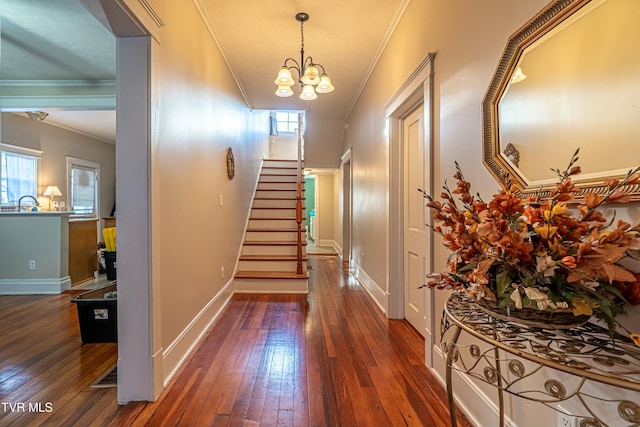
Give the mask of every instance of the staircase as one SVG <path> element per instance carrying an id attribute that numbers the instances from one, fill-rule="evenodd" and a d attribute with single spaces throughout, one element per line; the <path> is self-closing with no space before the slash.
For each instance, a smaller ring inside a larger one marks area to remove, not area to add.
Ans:
<path id="1" fill-rule="evenodd" d="M 308 281 L 305 228 L 303 223 L 301 230 L 302 234 L 300 258 L 301 268 L 298 274 L 298 224 L 296 218 L 297 161 L 279 160 L 264 160 L 258 184 L 254 198 L 237 271 L 234 277 L 234 291 L 242 293 L 288 293 L 305 294 L 309 292 Z M 301 196 L 304 203 L 304 191 Z"/>

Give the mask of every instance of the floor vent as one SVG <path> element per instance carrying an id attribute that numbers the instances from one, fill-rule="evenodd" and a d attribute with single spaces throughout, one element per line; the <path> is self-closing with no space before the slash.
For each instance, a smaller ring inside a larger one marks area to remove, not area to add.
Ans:
<path id="1" fill-rule="evenodd" d="M 93 388 L 98 388 L 117 387 L 117 365 L 112 366 L 106 373 L 93 383 L 90 387 Z"/>

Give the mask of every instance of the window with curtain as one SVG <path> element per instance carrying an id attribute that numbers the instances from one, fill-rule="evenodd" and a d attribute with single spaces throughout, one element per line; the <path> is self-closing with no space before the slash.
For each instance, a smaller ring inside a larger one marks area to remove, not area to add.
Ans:
<path id="1" fill-rule="evenodd" d="M 3 206 L 14 206 L 18 205 L 19 198 L 26 195 L 37 197 L 38 179 L 38 164 L 39 156 L 21 152 L 17 152 L 5 150 L 4 144 L 1 152 L 0 161 L 1 165 L 0 170 L 0 195 L 1 199 L 0 204 Z"/>
<path id="2" fill-rule="evenodd" d="M 74 214 L 93 217 L 98 215 L 99 177 L 100 168 L 98 164 L 86 160 L 68 158 L 70 209 Z"/>

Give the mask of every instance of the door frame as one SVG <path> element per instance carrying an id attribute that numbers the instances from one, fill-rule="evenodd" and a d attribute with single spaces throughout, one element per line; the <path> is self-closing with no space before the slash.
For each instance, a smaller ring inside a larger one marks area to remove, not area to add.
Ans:
<path id="1" fill-rule="evenodd" d="M 343 268 L 350 268 L 352 257 L 352 150 L 350 147 L 341 158 L 342 184 L 342 245 L 342 258 Z"/>
<path id="2" fill-rule="evenodd" d="M 389 149 L 389 217 L 388 231 L 389 287 L 388 314 L 389 318 L 404 318 L 404 234 L 403 142 L 402 127 L 404 118 L 421 103 L 424 103 L 425 126 L 424 131 L 425 157 L 425 165 L 428 169 L 426 176 L 425 189 L 429 194 L 433 194 L 434 128 L 434 85 L 433 81 L 435 53 L 429 53 L 409 77 L 385 104 Z M 425 361 L 428 366 L 433 366 L 433 347 L 435 343 L 435 335 L 433 331 L 435 325 L 434 300 L 431 292 L 425 289 L 427 317 L 425 344 Z M 433 233 L 429 233 L 429 237 L 425 243 L 429 253 L 433 253 Z M 433 271 L 433 258 L 430 256 L 426 267 L 429 272 Z"/>
<path id="3" fill-rule="evenodd" d="M 118 277 L 120 297 L 118 304 L 118 361 L 117 402 L 123 404 L 133 401 L 155 401 L 163 389 L 159 312 L 159 299 L 153 288 L 152 251 L 152 160 L 152 129 L 151 125 L 152 109 L 152 50 L 159 41 L 159 28 L 165 24 L 155 18 L 152 7 L 143 7 L 142 3 L 129 0 L 114 2 L 104 2 L 100 0 L 80 0 L 84 7 L 116 36 L 117 49 L 116 86 L 116 193 L 118 240 Z"/>

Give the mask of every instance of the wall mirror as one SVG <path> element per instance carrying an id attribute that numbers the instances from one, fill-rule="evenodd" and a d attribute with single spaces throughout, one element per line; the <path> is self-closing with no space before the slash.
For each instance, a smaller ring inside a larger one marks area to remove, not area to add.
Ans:
<path id="1" fill-rule="evenodd" d="M 604 179 L 622 176 L 640 164 L 640 42 L 640 0 L 558 0 L 551 3 L 510 38 L 483 101 L 483 161 L 497 180 L 503 181 L 507 173 L 519 187 L 523 197 L 535 192 L 547 197 L 557 177 L 551 168 L 565 169 L 575 149 L 580 148 L 579 164 L 584 172 L 573 179 L 579 188 L 578 199 L 588 191 L 603 192 Z M 635 201 L 640 201 L 640 184 L 625 187 Z"/>

